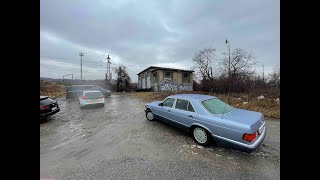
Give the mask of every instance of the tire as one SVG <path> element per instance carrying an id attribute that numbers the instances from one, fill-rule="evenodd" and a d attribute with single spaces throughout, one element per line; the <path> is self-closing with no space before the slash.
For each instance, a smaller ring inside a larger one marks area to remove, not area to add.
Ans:
<path id="1" fill-rule="evenodd" d="M 154 117 L 154 113 L 153 115 L 152 110 L 151 112 L 150 110 L 146 112 L 146 117 L 149 121 L 153 121 L 155 118 Z"/>
<path id="2" fill-rule="evenodd" d="M 212 143 L 212 139 L 211 135 L 208 131 L 201 127 L 197 126 L 196 127 L 192 129 L 192 134 L 193 138 L 197 144 L 204 146 L 207 146 L 211 144 Z"/>

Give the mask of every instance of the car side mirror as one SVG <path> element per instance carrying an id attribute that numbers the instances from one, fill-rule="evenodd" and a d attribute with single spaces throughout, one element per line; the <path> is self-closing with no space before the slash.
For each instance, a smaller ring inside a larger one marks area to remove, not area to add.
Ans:
<path id="1" fill-rule="evenodd" d="M 159 103 L 158 106 L 163 106 L 163 103 Z"/>

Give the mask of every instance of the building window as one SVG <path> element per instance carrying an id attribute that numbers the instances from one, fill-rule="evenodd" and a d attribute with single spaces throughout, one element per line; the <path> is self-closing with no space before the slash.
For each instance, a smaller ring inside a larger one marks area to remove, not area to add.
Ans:
<path id="1" fill-rule="evenodd" d="M 182 73 L 182 83 L 190 83 L 191 82 L 190 79 L 190 73 Z"/>
<path id="2" fill-rule="evenodd" d="M 173 76 L 173 72 L 168 71 L 164 71 L 164 81 L 167 82 L 172 82 Z"/>
<path id="3" fill-rule="evenodd" d="M 153 72 L 153 82 L 156 83 L 158 82 L 158 78 L 157 73 L 156 71 L 154 74 Z"/>

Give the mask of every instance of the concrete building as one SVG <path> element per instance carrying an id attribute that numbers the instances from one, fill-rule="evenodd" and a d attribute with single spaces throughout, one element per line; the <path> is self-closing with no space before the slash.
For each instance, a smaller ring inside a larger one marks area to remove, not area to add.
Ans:
<path id="1" fill-rule="evenodd" d="M 138 75 L 138 85 L 137 89 L 139 90 L 160 91 L 192 91 L 193 89 L 193 72 L 195 71 L 188 70 L 178 69 L 159 67 L 154 66 L 150 66 L 136 75 Z"/>

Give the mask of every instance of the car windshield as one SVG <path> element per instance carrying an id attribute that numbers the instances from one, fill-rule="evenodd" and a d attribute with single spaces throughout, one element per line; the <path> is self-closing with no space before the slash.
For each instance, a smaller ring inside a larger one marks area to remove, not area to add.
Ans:
<path id="1" fill-rule="evenodd" d="M 40 104 L 41 106 L 46 105 L 52 104 L 50 103 L 54 101 L 53 100 L 49 98 L 45 98 L 47 99 L 40 100 Z"/>
<path id="2" fill-rule="evenodd" d="M 101 92 L 86 92 L 85 95 L 86 96 L 90 99 L 93 98 L 100 98 L 98 97 L 102 96 Z"/>
<path id="3" fill-rule="evenodd" d="M 234 110 L 235 108 L 228 104 L 217 98 L 212 98 L 214 99 L 205 100 L 200 103 L 211 113 L 214 114 L 222 114 L 230 112 Z"/>

